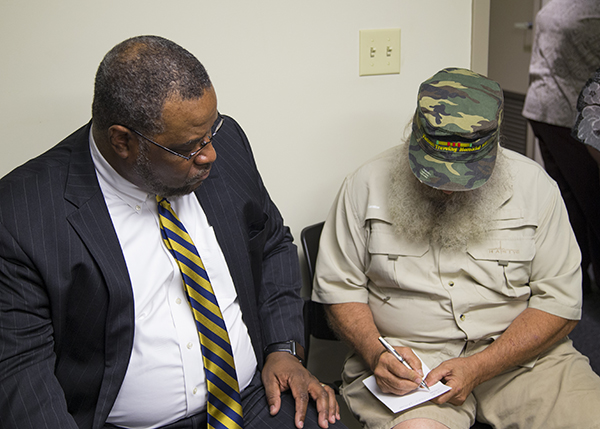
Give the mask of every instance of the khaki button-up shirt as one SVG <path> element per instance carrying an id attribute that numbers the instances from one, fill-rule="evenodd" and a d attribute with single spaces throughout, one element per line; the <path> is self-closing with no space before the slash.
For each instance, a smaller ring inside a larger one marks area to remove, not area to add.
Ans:
<path id="1" fill-rule="evenodd" d="M 525 308 L 532 307 L 568 319 L 579 319 L 581 315 L 581 293 L 580 254 L 558 188 L 538 164 L 509 150 L 503 150 L 514 178 L 513 190 L 498 209 L 493 220 L 493 228 L 484 239 L 469 244 L 466 251 L 450 251 L 426 242 L 410 242 L 395 231 L 387 208 L 390 173 L 395 158 L 405 153 L 397 146 L 364 165 L 346 178 L 324 227 L 317 261 L 313 300 L 324 303 L 360 302 L 368 304 L 381 335 L 388 337 L 394 345 L 412 346 L 431 368 L 449 358 L 458 356 L 469 342 L 490 341 L 498 337 Z"/>

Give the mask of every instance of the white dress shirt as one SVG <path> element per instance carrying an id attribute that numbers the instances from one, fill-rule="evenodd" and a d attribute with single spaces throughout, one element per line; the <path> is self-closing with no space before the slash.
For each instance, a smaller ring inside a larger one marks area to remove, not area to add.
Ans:
<path id="1" fill-rule="evenodd" d="M 155 195 L 147 193 L 119 175 L 101 155 L 90 132 L 90 147 L 98 179 L 127 264 L 134 294 L 135 323 L 134 342 L 128 369 L 115 403 L 107 421 L 118 426 L 132 429 L 160 427 L 206 409 L 207 393 L 199 338 L 194 319 L 183 286 L 181 274 L 176 262 L 163 243 L 161 236 Z M 169 199 L 173 209 L 186 228 L 204 263 L 229 332 L 240 389 L 248 385 L 258 367 L 248 332 L 242 316 L 231 276 L 215 235 L 195 194 Z"/>

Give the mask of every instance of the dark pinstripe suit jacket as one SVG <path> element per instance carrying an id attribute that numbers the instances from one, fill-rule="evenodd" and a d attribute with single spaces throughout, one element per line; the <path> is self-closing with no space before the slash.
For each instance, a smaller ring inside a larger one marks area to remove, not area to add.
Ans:
<path id="1" fill-rule="evenodd" d="M 0 428 L 51 428 L 101 428 L 117 395 L 127 367 L 133 340 L 133 295 L 125 261 L 96 177 L 88 145 L 89 123 L 45 153 L 13 171 L 0 181 Z M 218 157 L 208 178 L 196 193 L 222 248 L 234 281 L 242 311 L 260 366 L 263 362 L 264 344 L 291 339 L 301 342 L 303 335 L 297 251 L 277 209 L 270 199 L 258 172 L 245 134 L 233 119 L 227 117 L 214 142 Z"/>

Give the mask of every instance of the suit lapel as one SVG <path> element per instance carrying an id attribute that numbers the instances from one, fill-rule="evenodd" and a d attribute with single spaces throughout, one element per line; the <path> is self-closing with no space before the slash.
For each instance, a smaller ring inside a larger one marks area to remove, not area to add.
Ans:
<path id="1" fill-rule="evenodd" d="M 67 182 L 65 190 L 65 199 L 72 204 L 75 209 L 66 217 L 89 251 L 102 274 L 110 297 L 107 307 L 105 339 L 98 339 L 105 342 L 105 371 L 94 422 L 94 428 L 102 427 L 116 397 L 125 374 L 133 342 L 134 320 L 133 294 L 129 276 L 120 245 L 101 191 L 97 179 L 89 148 L 89 124 L 77 138 L 72 151 Z"/>

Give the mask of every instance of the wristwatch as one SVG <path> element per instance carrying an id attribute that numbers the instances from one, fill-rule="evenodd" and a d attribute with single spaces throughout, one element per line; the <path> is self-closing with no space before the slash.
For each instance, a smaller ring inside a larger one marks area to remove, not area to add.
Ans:
<path id="1" fill-rule="evenodd" d="M 267 346 L 264 350 L 265 357 L 266 356 L 271 353 L 276 352 L 285 352 L 289 353 L 294 356 L 303 364 L 304 358 L 304 350 L 300 344 L 293 340 L 287 340 L 289 341 L 273 343 Z"/>

